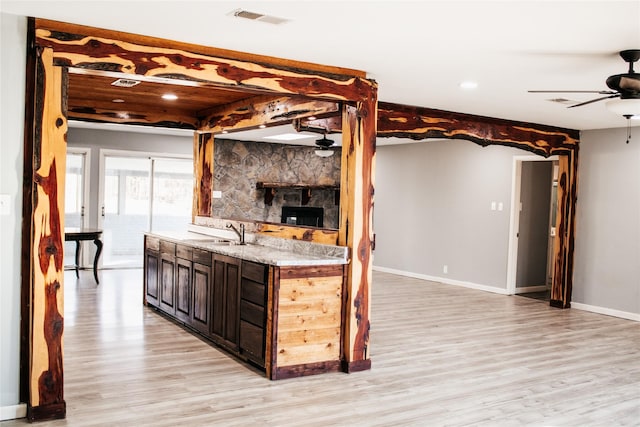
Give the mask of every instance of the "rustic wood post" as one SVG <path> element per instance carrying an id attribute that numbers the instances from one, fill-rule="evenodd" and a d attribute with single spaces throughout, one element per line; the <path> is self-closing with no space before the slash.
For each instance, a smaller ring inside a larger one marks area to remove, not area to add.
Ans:
<path id="1" fill-rule="evenodd" d="M 194 133 L 194 183 L 192 217 L 192 223 L 196 216 L 211 216 L 212 212 L 213 171 L 214 169 L 214 137 L 212 133 Z"/>
<path id="2" fill-rule="evenodd" d="M 26 192 L 23 210 L 24 220 L 30 224 L 23 226 L 23 254 L 29 253 L 29 274 L 23 271 L 23 281 L 29 285 L 23 287 L 23 298 L 30 310 L 30 322 L 23 322 L 26 332 L 30 336 L 28 365 L 23 368 L 28 380 L 27 407 L 27 417 L 31 420 L 64 418 L 66 409 L 63 393 L 63 290 L 64 273 L 63 264 L 65 173 L 66 165 L 66 134 L 67 130 L 66 107 L 66 70 L 53 65 L 53 49 L 34 49 L 30 51 L 33 56 L 27 63 L 34 65 L 33 69 L 27 71 L 27 88 L 34 91 L 27 95 L 27 118 L 33 118 L 32 122 L 26 124 L 25 139 L 25 152 L 32 152 L 32 163 L 25 168 L 25 185 L 30 184 L 30 192 Z"/>
<path id="3" fill-rule="evenodd" d="M 346 106 L 343 111 L 342 134 L 342 160 L 339 244 L 351 248 L 351 261 L 348 267 L 345 297 L 344 344 L 344 371 L 351 372 L 368 369 L 371 365 L 369 344 L 370 330 L 372 267 L 374 172 L 376 141 L 377 105 L 376 92 L 374 91 L 371 98 L 357 103 L 357 107 Z"/>
<path id="4" fill-rule="evenodd" d="M 577 197 L 577 184 L 578 146 L 565 155 L 559 156 L 559 164 L 557 194 L 556 236 L 554 242 L 554 272 L 549 305 L 560 308 L 570 308 L 572 285 L 575 230 L 575 212 Z"/>

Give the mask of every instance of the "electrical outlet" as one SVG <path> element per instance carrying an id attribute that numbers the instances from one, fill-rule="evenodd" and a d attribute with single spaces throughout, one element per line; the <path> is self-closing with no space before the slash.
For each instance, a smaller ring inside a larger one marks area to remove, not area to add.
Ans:
<path id="1" fill-rule="evenodd" d="M 11 209 L 11 199 L 10 195 L 6 194 L 0 194 L 0 216 L 6 216 L 10 215 Z"/>
<path id="2" fill-rule="evenodd" d="M 446 274 L 448 273 L 448 265 L 444 265 L 443 268 L 443 273 Z"/>
<path id="3" fill-rule="evenodd" d="M 214 190 L 212 195 L 214 199 L 221 199 L 222 197 L 222 192 L 217 190 Z"/>

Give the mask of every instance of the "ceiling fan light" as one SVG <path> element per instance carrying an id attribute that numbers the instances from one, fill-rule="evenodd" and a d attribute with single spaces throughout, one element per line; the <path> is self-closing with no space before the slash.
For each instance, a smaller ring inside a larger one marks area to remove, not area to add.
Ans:
<path id="1" fill-rule="evenodd" d="M 605 104 L 608 110 L 616 114 L 623 116 L 633 116 L 640 115 L 640 99 L 613 99 L 606 102 Z"/>
<path id="2" fill-rule="evenodd" d="M 333 150 L 325 149 L 317 149 L 314 151 L 317 156 L 326 158 L 331 156 L 335 153 L 334 152 Z"/>

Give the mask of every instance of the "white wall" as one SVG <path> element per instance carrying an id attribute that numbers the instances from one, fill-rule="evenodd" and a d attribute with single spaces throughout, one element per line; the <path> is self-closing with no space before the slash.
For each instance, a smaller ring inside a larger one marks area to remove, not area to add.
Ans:
<path id="1" fill-rule="evenodd" d="M 10 200 L 10 215 L 0 217 L 0 382 L 0 405 L 3 417 L 8 408 L 19 404 L 19 368 L 20 298 L 20 256 L 21 224 L 23 161 L 23 136 L 26 53 L 26 18 L 0 13 L 1 18 L 0 80 L 0 194 L 8 195 Z"/>
<path id="2" fill-rule="evenodd" d="M 575 252 L 574 283 L 572 297 L 572 306 L 586 305 L 637 314 L 636 320 L 640 320 L 640 127 L 633 127 L 631 143 L 626 144 L 626 129 L 582 131 L 579 158 L 576 246 Z"/>
<path id="3" fill-rule="evenodd" d="M 480 287 L 501 288 L 506 292 L 510 210 L 512 185 L 513 156 L 528 155 L 524 150 L 497 146 L 482 147 L 467 141 L 437 141 L 378 147 L 376 162 L 376 183 L 374 225 L 376 236 L 376 248 L 374 254 L 374 266 L 379 269 L 393 270 L 412 274 L 463 282 Z M 503 211 L 491 210 L 491 202 L 502 203 Z M 444 274 L 444 264 L 449 270 Z"/>

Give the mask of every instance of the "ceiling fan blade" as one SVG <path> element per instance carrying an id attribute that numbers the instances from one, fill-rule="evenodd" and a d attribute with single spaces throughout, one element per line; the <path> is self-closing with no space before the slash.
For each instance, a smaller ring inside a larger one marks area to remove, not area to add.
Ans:
<path id="1" fill-rule="evenodd" d="M 589 104 L 597 102 L 603 100 L 611 98 L 619 97 L 621 95 L 617 93 L 615 95 L 611 95 L 603 97 L 598 98 L 584 102 L 567 107 L 569 108 L 573 108 Z"/>
<path id="2" fill-rule="evenodd" d="M 610 95 L 617 94 L 617 92 L 609 91 L 592 91 L 572 90 L 530 90 L 527 92 L 532 93 L 593 93 L 605 95 Z"/>
<path id="3" fill-rule="evenodd" d="M 632 78 L 626 77 L 621 77 L 619 83 L 619 87 L 624 90 L 629 91 L 633 91 L 640 92 L 640 80 Z"/>

